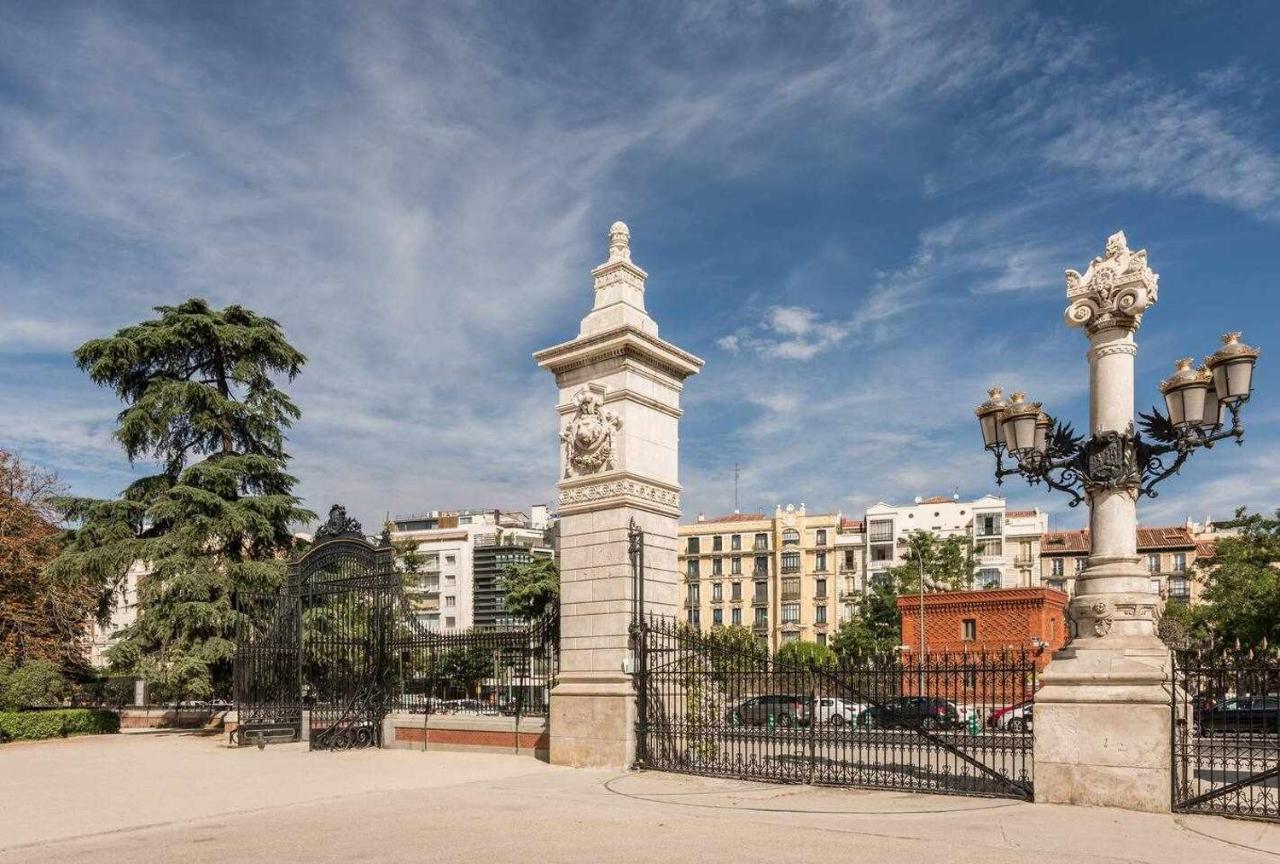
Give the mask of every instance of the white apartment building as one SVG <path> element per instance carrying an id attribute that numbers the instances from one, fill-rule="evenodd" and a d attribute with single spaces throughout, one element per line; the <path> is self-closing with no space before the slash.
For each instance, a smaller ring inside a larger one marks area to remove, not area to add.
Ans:
<path id="1" fill-rule="evenodd" d="M 91 618 L 87 626 L 90 632 L 89 661 L 92 667 L 104 670 L 109 664 L 106 653 L 122 630 L 136 621 L 138 613 L 138 590 L 139 580 L 147 575 L 149 569 L 141 562 L 134 562 L 130 567 L 117 593 L 108 621 L 102 624 Z"/>
<path id="2" fill-rule="evenodd" d="M 394 542 L 413 541 L 423 559 L 415 585 L 406 588 L 419 621 L 428 628 L 449 631 L 475 626 L 475 552 L 476 548 L 509 544 L 528 545 L 548 554 L 546 535 L 552 523 L 545 505 L 534 505 L 528 515 L 518 511 L 480 510 L 440 510 L 395 517 L 392 521 L 391 537 Z"/>

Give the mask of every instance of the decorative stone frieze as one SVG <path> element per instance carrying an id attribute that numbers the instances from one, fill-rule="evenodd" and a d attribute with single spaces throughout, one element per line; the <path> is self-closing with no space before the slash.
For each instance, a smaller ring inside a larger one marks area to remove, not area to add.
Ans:
<path id="1" fill-rule="evenodd" d="M 676 509 L 680 508 L 680 498 L 678 492 L 632 478 L 622 478 L 593 484 L 560 488 L 558 502 L 564 507 L 628 496 L 642 499 Z"/>

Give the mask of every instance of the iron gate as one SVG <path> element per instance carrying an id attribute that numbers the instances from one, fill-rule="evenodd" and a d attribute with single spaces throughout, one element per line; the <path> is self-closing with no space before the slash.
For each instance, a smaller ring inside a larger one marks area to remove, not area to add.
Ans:
<path id="1" fill-rule="evenodd" d="M 422 623 L 422 615 L 438 601 L 438 590 L 404 584 L 416 577 L 397 571 L 391 539 L 385 532 L 376 547 L 365 539 L 358 523 L 335 506 L 308 553 L 290 566 L 286 587 L 276 595 L 238 597 L 240 624 L 235 663 L 235 691 L 240 720 L 232 739 L 241 744 L 293 741 L 306 736 L 311 749 L 339 750 L 382 746 L 383 720 L 393 711 L 421 714 L 502 714 L 517 717 L 545 713 L 558 666 L 558 620 L 555 616 L 532 624 L 442 633 Z"/>
<path id="2" fill-rule="evenodd" d="M 704 633 L 689 624 L 645 613 L 643 589 L 643 533 L 632 527 L 631 547 L 636 603 L 632 636 L 637 658 L 637 767 L 745 779 L 1032 799 L 1033 789 L 1033 711 L 1036 671 L 1034 658 L 1025 652 L 938 654 L 919 659 L 879 656 L 826 666 L 789 664 L 771 656 L 749 629 L 723 626 Z"/>
<path id="3" fill-rule="evenodd" d="M 1172 808 L 1180 812 L 1197 812 L 1280 821 L 1280 660 L 1264 645 L 1258 650 L 1232 650 L 1216 652 L 1175 651 L 1173 657 L 1172 742 Z"/>

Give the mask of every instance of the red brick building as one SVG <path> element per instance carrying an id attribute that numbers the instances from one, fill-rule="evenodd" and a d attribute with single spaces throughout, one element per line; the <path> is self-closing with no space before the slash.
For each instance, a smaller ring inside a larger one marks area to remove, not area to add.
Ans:
<path id="1" fill-rule="evenodd" d="M 1054 652 L 1066 643 L 1067 631 L 1065 612 L 1069 596 L 1064 592 L 1048 588 L 1014 588 L 1007 589 L 928 593 L 924 595 L 925 654 L 999 652 L 1004 650 L 1025 651 L 1035 659 L 1037 670 L 1043 670 Z M 903 595 L 897 599 L 905 658 L 920 653 L 920 595 Z"/>

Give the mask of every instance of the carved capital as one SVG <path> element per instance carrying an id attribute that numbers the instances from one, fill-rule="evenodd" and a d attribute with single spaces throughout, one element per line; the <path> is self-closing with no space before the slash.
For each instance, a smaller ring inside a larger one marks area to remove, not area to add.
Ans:
<path id="1" fill-rule="evenodd" d="M 1065 315 L 1068 325 L 1085 327 L 1089 334 L 1116 327 L 1134 331 L 1140 326 L 1142 313 L 1158 300 L 1158 275 L 1148 267 L 1146 250 L 1130 251 L 1122 231 L 1108 238 L 1104 254 L 1093 259 L 1083 275 L 1074 270 L 1066 270 L 1067 298 L 1069 302 Z"/>

